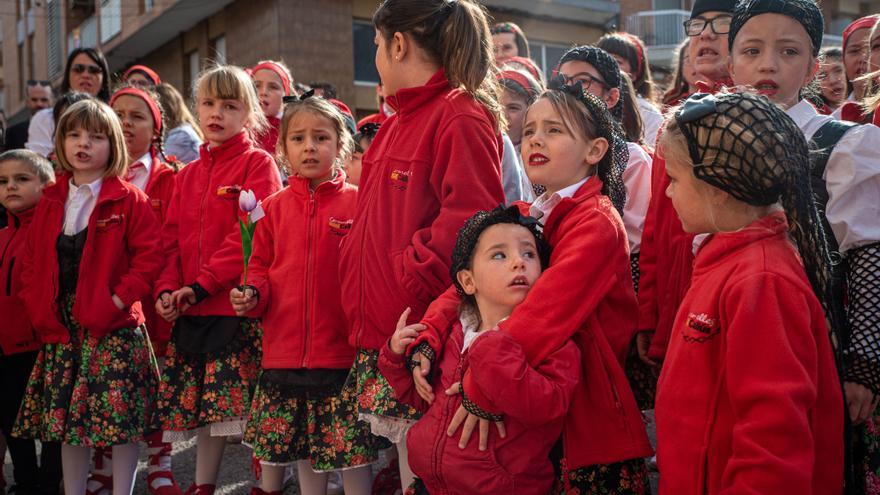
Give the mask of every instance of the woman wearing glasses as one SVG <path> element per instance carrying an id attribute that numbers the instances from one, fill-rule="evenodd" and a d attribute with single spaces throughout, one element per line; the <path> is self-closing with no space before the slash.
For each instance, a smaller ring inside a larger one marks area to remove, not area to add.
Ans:
<path id="1" fill-rule="evenodd" d="M 108 65 L 104 55 L 98 50 L 94 48 L 77 48 L 71 52 L 68 58 L 61 90 L 62 95 L 72 91 L 76 91 L 86 93 L 106 103 L 109 99 L 110 93 L 109 85 L 110 81 Z M 53 139 L 55 126 L 52 109 L 48 108 L 37 112 L 31 120 L 28 130 L 28 140 L 25 147 L 43 156 L 48 156 L 53 151 L 54 143 Z"/>

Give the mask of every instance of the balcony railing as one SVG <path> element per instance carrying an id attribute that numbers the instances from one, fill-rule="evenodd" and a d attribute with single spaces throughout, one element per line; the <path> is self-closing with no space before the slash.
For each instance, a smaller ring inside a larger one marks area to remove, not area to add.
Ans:
<path id="1" fill-rule="evenodd" d="M 626 17 L 625 24 L 626 31 L 641 38 L 648 47 L 670 47 L 675 46 L 685 39 L 686 35 L 683 24 L 690 16 L 690 12 L 683 10 L 661 10 L 657 11 L 645 11 L 632 14 Z"/>

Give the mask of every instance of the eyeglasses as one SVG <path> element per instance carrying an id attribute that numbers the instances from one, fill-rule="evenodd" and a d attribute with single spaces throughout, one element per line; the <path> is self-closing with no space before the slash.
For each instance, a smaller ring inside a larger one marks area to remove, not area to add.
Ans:
<path id="1" fill-rule="evenodd" d="M 38 86 L 51 86 L 51 82 L 47 80 L 28 80 L 27 82 L 27 86 L 31 87 Z"/>
<path id="2" fill-rule="evenodd" d="M 691 37 L 700 36 L 707 26 L 711 26 L 712 32 L 717 35 L 729 33 L 732 19 L 732 16 L 726 15 L 722 15 L 709 20 L 701 17 L 697 17 L 684 22 L 683 24 L 685 28 L 687 35 Z"/>
<path id="3" fill-rule="evenodd" d="M 603 81 L 587 73 L 580 73 L 570 77 L 560 73 L 558 76 L 562 81 L 564 85 L 571 85 L 576 84 L 580 85 L 583 90 L 589 90 L 592 86 L 595 83 L 608 90 L 609 86 Z"/>
<path id="4" fill-rule="evenodd" d="M 71 66 L 71 71 L 78 74 L 81 74 L 87 71 L 92 75 L 98 75 L 103 73 L 102 69 L 98 65 L 75 64 Z"/>

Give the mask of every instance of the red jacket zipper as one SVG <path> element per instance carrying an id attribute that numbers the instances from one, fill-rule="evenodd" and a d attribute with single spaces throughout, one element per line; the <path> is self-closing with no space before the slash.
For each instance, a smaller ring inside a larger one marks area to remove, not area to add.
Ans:
<path id="1" fill-rule="evenodd" d="M 307 236 L 307 259 L 305 289 L 306 289 L 305 320 L 303 343 L 302 363 L 301 367 L 308 368 L 308 339 L 311 328 L 311 304 L 312 306 L 315 291 L 311 290 L 312 282 L 313 254 L 313 245 L 315 234 L 314 230 L 315 224 L 316 197 L 317 187 L 315 191 L 310 192 L 310 196 L 308 205 Z"/>
<path id="2" fill-rule="evenodd" d="M 202 244 L 204 229 L 203 223 L 205 215 L 204 211 L 206 198 L 212 187 L 212 172 L 214 159 L 209 149 L 208 154 L 209 160 L 207 164 L 207 186 L 203 191 L 199 209 L 198 227 L 198 235 L 197 266 L 199 270 L 201 270 L 202 264 Z M 198 278 L 198 273 L 196 273 L 195 278 Z M 185 279 L 182 283 L 187 283 Z"/>

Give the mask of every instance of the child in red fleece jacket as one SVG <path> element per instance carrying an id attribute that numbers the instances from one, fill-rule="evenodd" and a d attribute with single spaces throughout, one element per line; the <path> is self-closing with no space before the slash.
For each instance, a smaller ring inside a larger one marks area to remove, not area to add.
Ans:
<path id="1" fill-rule="evenodd" d="M 239 207 L 240 193 L 250 190 L 260 201 L 280 189 L 280 179 L 273 157 L 255 146 L 248 132 L 259 132 L 265 123 L 252 80 L 243 70 L 230 66 L 218 66 L 203 73 L 197 81 L 195 96 L 199 123 L 206 139 L 200 150 L 200 156 L 177 174 L 175 191 L 162 234 L 163 246 L 169 258 L 154 290 L 156 311 L 166 320 L 176 322 L 166 355 L 156 414 L 156 426 L 164 431 L 163 440 L 172 442 L 199 436 L 195 482 L 189 492 L 200 495 L 213 493 L 227 435 L 243 434 L 252 393 L 257 381 L 260 359 L 260 330 L 257 320 L 237 317 L 229 302 L 229 291 L 240 282 L 243 269 L 242 248 L 238 222 L 246 217 Z"/>
<path id="2" fill-rule="evenodd" d="M 371 476 L 370 465 L 378 455 L 368 424 L 358 421 L 353 381 L 346 381 L 356 350 L 347 343 L 348 330 L 341 307 L 338 261 L 340 240 L 349 233 L 356 205 L 357 188 L 346 183 L 342 167 L 353 146 L 343 113 L 331 102 L 315 96 L 287 104 L 280 128 L 284 161 L 290 168 L 289 186 L 264 202 L 265 217 L 257 225 L 248 271 L 247 289 L 233 288 L 229 296 L 236 314 L 262 318 L 263 336 L 262 372 L 243 440 L 254 449 L 254 458 L 261 463 L 261 488 L 253 487 L 252 495 L 280 495 L 284 484 L 285 466 L 297 465 L 300 493 L 306 495 L 325 492 L 329 471 L 341 471 L 346 494 L 370 494 Z"/>
<path id="3" fill-rule="evenodd" d="M 549 454 L 559 435 L 572 393 L 580 377 L 580 352 L 571 340 L 551 354 L 536 369 L 531 368 L 521 347 L 510 335 L 496 327 L 526 296 L 549 260 L 549 247 L 540 233 L 536 219 L 522 216 L 516 206 L 478 212 L 461 228 L 452 258 L 451 272 L 458 294 L 463 297 L 459 319 L 452 324 L 433 378 L 436 399 L 430 404 L 416 393 L 404 355 L 406 348 L 416 337 L 419 325 L 405 326 L 408 310 L 402 315 L 396 332 L 380 353 L 380 370 L 394 388 L 396 397 L 427 412 L 408 433 L 409 462 L 419 479 L 413 489 L 418 493 L 472 494 L 476 493 L 547 494 L 553 483 L 553 470 Z M 460 382 L 466 370 L 499 413 L 506 415 L 505 436 L 486 444 L 461 445 L 458 438 L 445 434 L 458 407 L 476 408 L 460 390 Z"/>
<path id="4" fill-rule="evenodd" d="M 662 138 L 670 184 L 666 191 L 687 233 L 710 233 L 697 252 L 691 284 L 677 315 L 658 388 L 656 416 L 661 492 L 678 494 L 719 493 L 763 493 L 840 494 L 843 486 L 843 399 L 823 306 L 833 309 L 829 252 L 810 189 L 810 165 L 807 142 L 792 119 L 762 96 L 750 94 L 692 95 L 668 123 Z M 841 313 L 831 310 L 828 315 L 835 326 L 843 319 Z"/>

